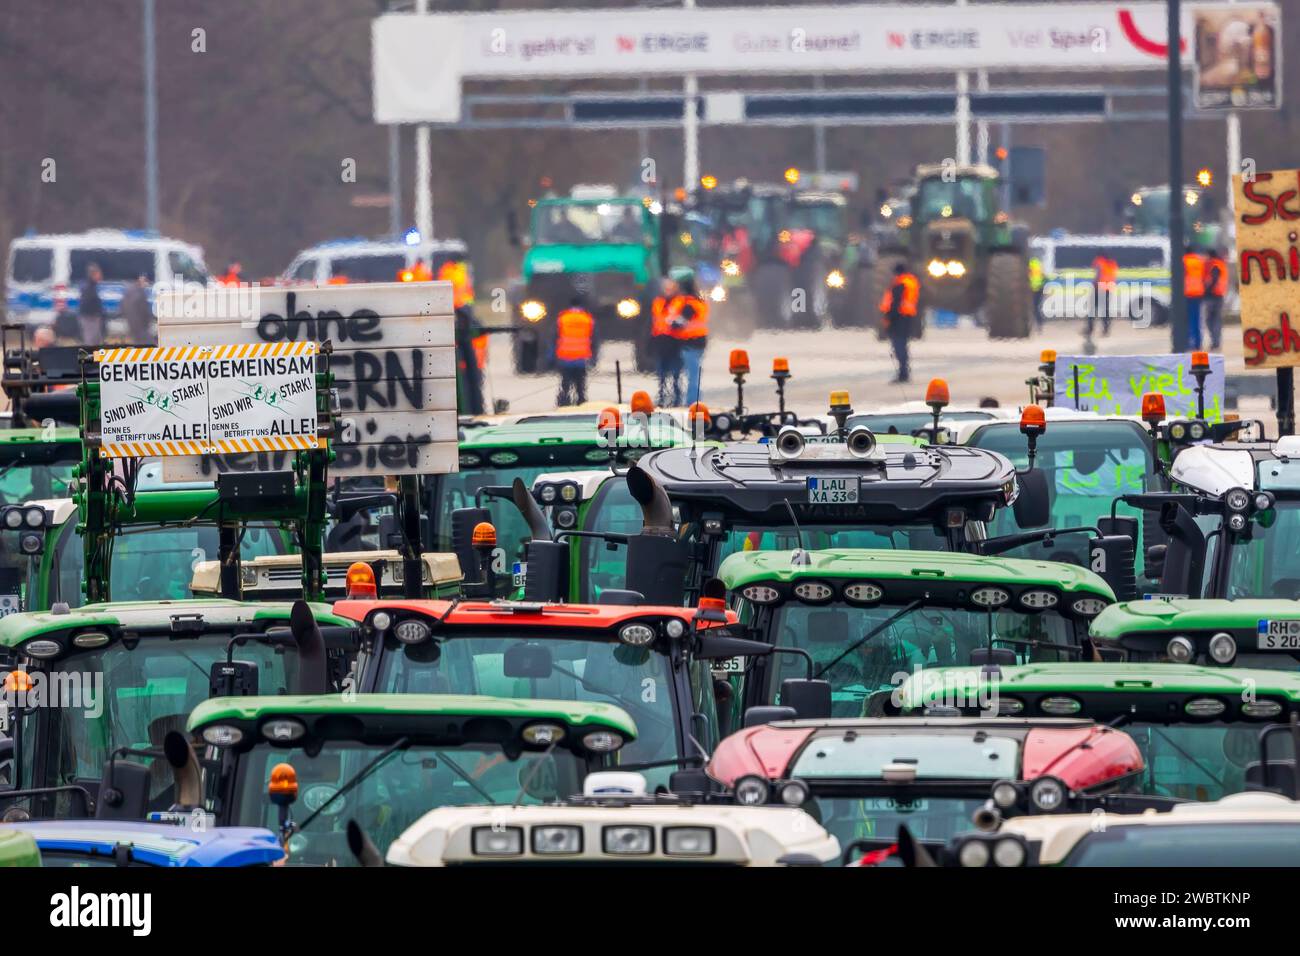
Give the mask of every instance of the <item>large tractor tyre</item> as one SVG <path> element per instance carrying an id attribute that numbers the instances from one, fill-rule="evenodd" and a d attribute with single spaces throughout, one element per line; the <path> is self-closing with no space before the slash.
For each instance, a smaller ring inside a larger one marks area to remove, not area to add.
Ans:
<path id="1" fill-rule="evenodd" d="M 1029 282 L 1027 262 L 1023 255 L 1013 252 L 998 252 L 990 255 L 988 262 L 987 290 L 984 310 L 990 337 L 994 339 L 1021 339 L 1030 336 L 1033 325 L 1031 314 L 1033 297 Z"/>
<path id="2" fill-rule="evenodd" d="M 832 299 L 831 323 L 834 328 L 851 328 L 874 327 L 879 325 L 878 303 L 873 300 L 873 273 L 870 266 L 860 265 L 846 276 L 847 287 Z"/>
<path id="3" fill-rule="evenodd" d="M 536 336 L 527 336 L 521 332 L 517 332 L 512 338 L 512 352 L 514 368 L 517 374 L 533 374 L 538 372 L 538 344 Z"/>
<path id="4" fill-rule="evenodd" d="M 752 284 L 758 328 L 789 329 L 793 319 L 792 299 L 793 281 L 789 267 L 777 262 L 767 262 L 758 266 L 753 275 Z"/>
<path id="5" fill-rule="evenodd" d="M 748 287 L 734 287 L 729 291 L 727 300 L 718 306 L 721 323 L 719 331 L 725 336 L 736 341 L 748 341 L 752 336 L 757 325 L 756 302 Z"/>
<path id="6" fill-rule="evenodd" d="M 876 259 L 871 268 L 870 289 L 876 301 L 868 301 L 867 326 L 875 331 L 881 340 L 887 338 L 882 323 L 882 315 L 879 309 L 879 300 L 893 284 L 895 266 L 905 261 L 901 256 L 882 254 Z"/>

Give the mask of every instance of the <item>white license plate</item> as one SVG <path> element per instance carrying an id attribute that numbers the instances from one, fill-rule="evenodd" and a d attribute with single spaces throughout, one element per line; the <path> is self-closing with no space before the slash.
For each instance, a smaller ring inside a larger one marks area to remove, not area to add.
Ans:
<path id="1" fill-rule="evenodd" d="M 861 800 L 862 809 L 867 812 L 884 812 L 895 813 L 922 812 L 928 810 L 928 801 L 923 799 L 911 801 L 900 801 L 894 798 L 876 798 Z"/>
<path id="2" fill-rule="evenodd" d="M 1300 620 L 1261 620 L 1258 624 L 1257 648 L 1261 651 L 1300 651 Z"/>
<path id="3" fill-rule="evenodd" d="M 0 595 L 0 618 L 16 613 L 21 612 L 21 596 L 14 594 L 8 594 L 6 595 Z"/>
<path id="4" fill-rule="evenodd" d="M 526 583 L 527 565 L 516 561 L 512 566 L 512 585 L 516 588 L 524 587 Z"/>
<path id="5" fill-rule="evenodd" d="M 844 477 L 811 476 L 807 478 L 808 496 L 809 503 L 820 504 L 858 504 L 858 480 L 856 475 Z"/>
<path id="6" fill-rule="evenodd" d="M 715 674 L 743 674 L 745 667 L 745 659 L 742 657 L 734 657 L 729 659 L 717 660 L 712 662 L 711 669 Z"/>

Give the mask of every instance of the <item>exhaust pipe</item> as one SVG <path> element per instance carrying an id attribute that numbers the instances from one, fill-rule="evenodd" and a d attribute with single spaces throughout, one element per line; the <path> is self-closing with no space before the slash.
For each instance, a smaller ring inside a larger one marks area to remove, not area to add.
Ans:
<path id="1" fill-rule="evenodd" d="M 529 527 L 532 540 L 537 541 L 552 541 L 553 537 L 548 523 L 538 504 L 528 488 L 520 477 L 516 477 L 512 484 L 512 496 L 514 503 L 525 519 Z"/>
<path id="2" fill-rule="evenodd" d="M 848 435 L 846 443 L 851 454 L 860 458 L 865 458 L 870 456 L 876 448 L 876 438 L 869 428 L 859 425 L 851 429 Z"/>
<path id="3" fill-rule="evenodd" d="M 989 800 L 972 814 L 972 823 L 978 829 L 985 832 L 993 832 L 999 827 L 1002 817 L 1001 813 L 992 800 Z"/>
<path id="4" fill-rule="evenodd" d="M 795 459 L 801 455 L 805 446 L 805 439 L 801 432 L 795 426 L 785 426 L 779 431 L 776 441 L 776 448 L 779 455 L 786 459 Z"/>
<path id="5" fill-rule="evenodd" d="M 163 747 L 165 757 L 172 770 L 175 792 L 175 803 L 187 808 L 200 807 L 202 800 L 201 777 L 199 764 L 185 735 L 173 729 L 164 736 Z"/>
<path id="6" fill-rule="evenodd" d="M 290 630 L 296 644 L 299 658 L 296 694 L 324 694 L 329 692 L 325 641 L 308 604 L 302 600 L 296 600 L 292 606 L 290 618 Z"/>
<path id="7" fill-rule="evenodd" d="M 672 513 L 672 506 L 664 489 L 645 471 L 634 464 L 627 472 L 626 478 L 631 495 L 641 507 L 643 518 L 643 533 L 664 536 L 676 536 Z"/>

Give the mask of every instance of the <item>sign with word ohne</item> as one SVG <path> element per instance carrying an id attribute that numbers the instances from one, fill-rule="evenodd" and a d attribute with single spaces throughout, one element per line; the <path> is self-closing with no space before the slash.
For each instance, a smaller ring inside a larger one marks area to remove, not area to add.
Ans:
<path id="1" fill-rule="evenodd" d="M 1105 356 L 1062 355 L 1057 358 L 1055 386 L 1058 406 L 1076 408 L 1076 368 L 1078 386 L 1077 407 L 1103 415 L 1140 415 L 1143 394 L 1151 392 L 1164 394 L 1168 418 L 1195 418 L 1197 413 L 1196 382 L 1190 371 L 1191 356 L 1183 354 Z M 1223 422 L 1225 370 L 1223 355 L 1210 354 L 1210 371 L 1206 378 L 1204 399 L 1205 419 L 1211 422 Z"/>
<path id="2" fill-rule="evenodd" d="M 327 361 L 339 398 L 338 432 L 330 443 L 337 456 L 330 466 L 330 477 L 447 473 L 458 468 L 455 331 L 451 284 L 446 282 L 355 284 L 299 288 L 209 287 L 166 291 L 157 296 L 160 344 L 197 346 L 225 342 L 256 344 L 330 341 L 333 350 Z M 221 472 L 274 470 L 284 465 L 277 453 L 252 453 L 172 459 L 164 467 L 168 481 L 210 480 Z"/>
<path id="3" fill-rule="evenodd" d="M 1300 174 L 1294 169 L 1255 173 L 1253 177 L 1234 174 L 1234 205 L 1244 359 L 1246 367 L 1260 368 L 1300 365 L 1300 188 Z"/>
<path id="4" fill-rule="evenodd" d="M 318 347 L 313 341 L 280 344 L 98 349 L 95 353 L 101 408 L 101 457 L 183 456 L 218 453 L 285 452 L 318 447 L 315 362 Z"/>

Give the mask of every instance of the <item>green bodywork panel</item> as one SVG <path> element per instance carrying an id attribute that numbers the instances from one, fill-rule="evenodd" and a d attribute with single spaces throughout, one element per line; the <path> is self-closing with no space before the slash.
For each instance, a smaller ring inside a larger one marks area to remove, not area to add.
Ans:
<path id="1" fill-rule="evenodd" d="M 208 725 L 230 721 L 253 722 L 273 717 L 311 714 L 366 715 L 426 715 L 431 719 L 446 715 L 519 718 L 562 721 L 574 728 L 612 728 L 629 740 L 635 737 L 636 729 L 632 719 L 620 708 L 609 704 L 568 701 L 500 698 L 481 696 L 416 694 L 354 694 L 350 695 L 300 695 L 211 698 L 196 707 L 188 719 L 187 730 L 192 733 Z"/>
<path id="2" fill-rule="evenodd" d="M 1167 663 L 1155 664 L 1133 664 L 1102 662 L 1069 662 L 1032 664 L 1001 667 L 999 675 L 980 685 L 1004 693 L 1068 693 L 1078 696 L 1092 693 L 1113 695 L 1176 694 L 1211 694 L 1240 696 L 1244 687 L 1249 684 L 1257 695 L 1281 697 L 1293 702 L 1300 702 L 1300 674 L 1261 669 L 1221 668 Z M 898 695 L 902 711 L 916 710 L 944 697 L 944 691 L 976 687 L 981 669 L 974 667 L 931 668 L 913 675 L 902 686 Z M 1116 717 L 1117 713 L 1091 712 L 1085 697 L 1083 711 L 1078 715 L 1104 721 Z"/>
<path id="3" fill-rule="evenodd" d="M 1117 641 L 1128 634 L 1193 631 L 1218 628 L 1226 630 L 1255 630 L 1260 620 L 1300 620 L 1300 602 L 1282 599 L 1180 599 L 1171 601 L 1153 600 L 1124 602 L 1111 605 L 1095 618 L 1090 629 L 1090 635 L 1102 642 Z"/>
<path id="4" fill-rule="evenodd" d="M 24 428 L 0 429 L 0 462 L 9 459 L 14 446 L 28 445 L 37 442 L 59 444 L 80 444 L 80 435 L 76 428 L 60 427 L 53 429 L 48 436 L 43 428 Z"/>
<path id="5" fill-rule="evenodd" d="M 840 549 L 807 552 L 810 562 L 803 566 L 791 566 L 792 551 L 755 551 L 734 553 L 722 561 L 718 575 L 730 591 L 764 581 L 792 582 L 800 579 L 853 578 L 873 581 L 892 580 L 938 580 L 1014 586 L 1037 585 L 1052 586 L 1066 592 L 1092 594 L 1109 601 L 1115 600 L 1113 592 L 1103 579 L 1089 570 L 1070 564 L 972 555 L 961 553 L 895 550 Z"/>
<path id="6" fill-rule="evenodd" d="M 607 442 L 597 430 L 598 415 L 594 414 L 589 418 L 500 425 L 474 429 L 459 444 L 460 452 L 486 454 L 498 451 L 520 452 L 520 445 L 541 450 L 551 446 L 562 446 L 571 451 L 563 457 L 575 466 L 585 459 L 573 453 L 575 445 L 606 452 Z M 649 425 L 648 434 L 642 434 L 632 425 L 630 417 L 624 417 L 624 425 L 616 440 L 620 448 L 649 448 L 672 447 L 689 443 L 691 434 L 670 420 L 658 419 Z M 602 464 L 608 457 L 603 455 L 593 463 Z M 509 470 L 511 464 L 497 466 Z"/>
<path id="7" fill-rule="evenodd" d="M 40 851 L 34 838 L 24 831 L 12 829 L 0 829 L 0 867 L 38 867 L 42 865 Z"/>
<path id="8" fill-rule="evenodd" d="M 653 218 L 639 199 L 609 198 L 605 199 L 551 199 L 538 201 L 532 212 L 531 234 L 535 243 L 523 257 L 522 272 L 525 282 L 540 274 L 612 272 L 630 273 L 639 285 L 649 284 L 653 273 L 657 272 L 658 238 Z M 594 241 L 589 243 L 545 243 L 540 241 L 538 225 L 545 216 L 555 211 L 578 207 L 596 208 L 603 206 L 617 210 L 634 209 L 640 215 L 641 239 L 637 242 Z"/>
<path id="9" fill-rule="evenodd" d="M 61 632 L 97 628 L 114 629 L 168 624 L 174 615 L 200 615 L 214 630 L 227 623 L 282 621 L 288 624 L 293 604 L 289 602 L 241 602 L 217 598 L 179 601 L 123 602 L 86 605 L 61 614 L 45 611 L 12 614 L 0 620 L 0 648 L 14 649 L 32 638 L 55 635 Z M 353 627 L 355 622 L 334 614 L 329 604 L 312 602 L 311 607 L 317 623 L 328 626 Z"/>

